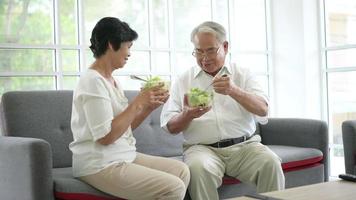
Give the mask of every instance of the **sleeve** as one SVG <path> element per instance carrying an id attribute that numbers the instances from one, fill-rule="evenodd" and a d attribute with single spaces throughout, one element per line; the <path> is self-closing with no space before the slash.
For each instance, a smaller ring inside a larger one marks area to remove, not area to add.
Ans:
<path id="1" fill-rule="evenodd" d="M 269 104 L 269 100 L 268 96 L 265 92 L 262 87 L 257 80 L 256 76 L 252 74 L 249 70 L 247 70 L 245 76 L 245 90 L 248 92 L 250 92 L 264 99 L 267 104 L 268 106 Z M 262 116 L 255 115 L 255 121 L 261 124 L 266 124 L 268 121 L 268 112 L 266 116 Z M 269 110 L 269 105 L 268 108 Z"/>
<path id="2" fill-rule="evenodd" d="M 163 106 L 160 118 L 161 127 L 168 132 L 167 125 L 167 124 L 172 118 L 173 117 L 181 112 L 182 112 L 184 104 L 184 91 L 179 84 L 179 79 L 177 79 L 172 86 L 170 93 L 170 96 L 166 103 Z"/>
<path id="3" fill-rule="evenodd" d="M 114 117 L 113 110 L 110 97 L 109 92 L 102 80 L 96 78 L 92 82 L 88 83 L 88 86 L 85 91 L 82 92 L 80 96 L 83 104 L 83 110 L 85 115 L 85 119 L 88 126 L 95 141 L 103 137 L 111 131 L 111 124 Z"/>

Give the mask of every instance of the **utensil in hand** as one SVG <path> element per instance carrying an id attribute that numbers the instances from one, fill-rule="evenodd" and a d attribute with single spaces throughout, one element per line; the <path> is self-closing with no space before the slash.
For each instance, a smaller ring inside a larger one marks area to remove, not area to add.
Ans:
<path id="1" fill-rule="evenodd" d="M 148 80 L 141 78 L 135 75 L 130 75 L 130 78 L 133 79 L 142 81 L 147 82 L 148 82 Z"/>
<path id="2" fill-rule="evenodd" d="M 213 80 L 212 82 L 202 91 L 207 91 L 207 89 L 213 84 Z M 227 74 L 224 74 L 220 77 L 227 77 Z M 214 78 L 215 78 L 215 77 L 214 76 Z"/>

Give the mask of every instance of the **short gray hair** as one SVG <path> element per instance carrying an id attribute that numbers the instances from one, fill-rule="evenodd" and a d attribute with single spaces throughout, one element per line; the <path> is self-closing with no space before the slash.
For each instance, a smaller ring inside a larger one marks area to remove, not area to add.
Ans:
<path id="1" fill-rule="evenodd" d="M 192 32 L 191 33 L 191 41 L 194 45 L 194 40 L 195 36 L 199 33 L 209 33 L 213 34 L 220 43 L 222 43 L 226 41 L 226 32 L 224 27 L 218 23 L 211 21 L 206 21 L 194 28 Z"/>

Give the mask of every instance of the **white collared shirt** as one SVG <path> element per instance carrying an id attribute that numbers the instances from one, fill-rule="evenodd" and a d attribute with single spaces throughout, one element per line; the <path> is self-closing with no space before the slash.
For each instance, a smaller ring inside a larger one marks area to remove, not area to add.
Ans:
<path id="1" fill-rule="evenodd" d="M 120 85 L 116 80 L 117 88 L 115 87 L 95 70 L 89 69 L 81 78 L 74 92 L 73 97 L 71 123 L 71 127 L 73 134 L 74 141 L 70 143 L 69 147 L 73 154 L 73 175 L 76 177 L 97 173 L 102 169 L 114 163 L 127 162 L 132 162 L 136 156 L 135 138 L 133 137 L 131 127 L 129 127 L 123 135 L 113 143 L 109 145 L 102 145 L 96 141 L 103 137 L 111 131 L 111 126 L 112 120 L 128 106 L 128 100 L 124 95 L 123 91 Z"/>
<path id="2" fill-rule="evenodd" d="M 214 143 L 223 139 L 234 138 L 244 136 L 250 136 L 256 131 L 256 121 L 263 123 L 267 123 L 267 117 L 258 117 L 248 111 L 235 100 L 229 96 L 220 94 L 214 92 L 214 96 L 212 105 L 212 109 L 200 117 L 193 120 L 183 132 L 185 140 L 185 144 L 209 144 Z M 213 77 L 205 72 L 198 66 L 194 66 L 180 76 L 172 86 L 169 99 L 163 108 L 161 115 L 161 126 L 168 131 L 167 126 L 166 126 L 172 117 L 182 112 L 184 96 L 192 87 L 196 87 L 204 89 L 210 84 L 212 83 Z M 258 83 L 253 75 L 246 69 L 237 67 L 236 65 L 232 64 L 232 65 L 222 67 L 217 76 L 227 74 L 237 86 L 248 92 L 255 94 L 265 99 L 265 100 L 268 105 L 268 98 L 261 87 Z M 211 86 L 207 91 L 214 91 Z"/>

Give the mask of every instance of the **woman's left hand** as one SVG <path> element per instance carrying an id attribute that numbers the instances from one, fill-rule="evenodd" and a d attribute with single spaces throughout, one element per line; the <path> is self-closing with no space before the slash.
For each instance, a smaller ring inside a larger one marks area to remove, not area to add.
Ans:
<path id="1" fill-rule="evenodd" d="M 147 108 L 153 110 L 164 104 L 168 99 L 169 98 L 169 94 L 168 90 L 163 89 L 163 86 L 159 85 L 161 86 L 154 87 L 150 89 L 145 89 L 140 92 L 147 92 L 146 96 L 147 95 L 149 96 L 147 104 Z"/>

